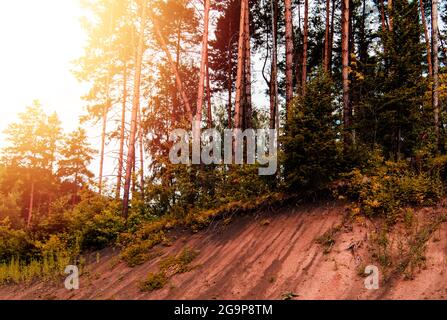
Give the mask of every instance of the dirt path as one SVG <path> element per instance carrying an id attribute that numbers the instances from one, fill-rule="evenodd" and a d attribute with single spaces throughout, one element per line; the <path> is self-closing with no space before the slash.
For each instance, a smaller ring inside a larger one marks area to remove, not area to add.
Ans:
<path id="1" fill-rule="evenodd" d="M 227 225 L 215 225 L 200 233 L 182 235 L 169 247 L 160 247 L 163 253 L 161 257 L 131 269 L 118 259 L 118 251 L 109 249 L 100 252 L 81 277 L 79 291 L 69 291 L 64 288 L 62 279 L 53 284 L 37 283 L 30 286 L 16 285 L 0 287 L 0 299 L 281 299 L 282 295 L 289 292 L 298 295 L 296 299 L 438 299 L 447 299 L 447 223 L 443 224 L 427 244 L 426 268 L 416 274 L 413 280 L 396 279 L 378 290 L 367 290 L 359 273 L 366 265 L 373 264 L 367 243 L 373 228 L 370 222 L 363 220 L 340 230 L 330 253 L 324 255 L 324 248 L 316 243 L 315 239 L 330 229 L 340 224 L 346 208 L 342 205 L 329 204 L 284 210 L 259 217 L 241 217 Z M 162 289 L 151 292 L 141 292 L 137 284 L 146 277 L 149 272 L 158 272 L 159 262 L 164 257 L 181 252 L 186 247 L 199 251 L 199 255 L 193 262 L 193 270 L 173 277 Z"/>

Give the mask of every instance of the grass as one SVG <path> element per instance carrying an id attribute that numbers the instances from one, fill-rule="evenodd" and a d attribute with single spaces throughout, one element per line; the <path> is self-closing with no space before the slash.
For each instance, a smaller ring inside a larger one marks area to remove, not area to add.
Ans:
<path id="1" fill-rule="evenodd" d="M 422 226 L 420 228 L 416 227 L 419 223 L 418 219 L 411 213 L 404 213 L 403 224 L 408 233 L 405 233 L 398 235 L 397 244 L 393 247 L 388 235 L 390 231 L 389 227 L 386 223 L 380 227 L 379 231 L 371 237 L 372 243 L 372 257 L 381 264 L 385 282 L 394 278 L 399 275 L 403 275 L 405 279 L 413 279 L 415 272 L 426 267 L 426 255 L 427 243 L 435 232 L 440 228 L 441 224 L 447 222 L 447 215 L 439 215 L 432 218 Z"/>
<path id="2" fill-rule="evenodd" d="M 135 232 L 120 234 L 122 249 L 121 258 L 126 262 L 128 266 L 133 267 L 158 257 L 160 253 L 151 253 L 151 250 L 157 245 L 162 244 L 166 246 L 171 246 L 172 242 L 167 235 L 170 230 L 177 227 L 181 227 L 189 229 L 194 232 L 196 232 L 207 227 L 214 221 L 222 221 L 225 226 L 231 222 L 234 215 L 241 215 L 259 212 L 264 210 L 282 206 L 294 197 L 279 193 L 274 193 L 253 199 L 250 201 L 236 201 L 225 204 L 213 209 L 201 211 L 193 211 L 181 218 L 173 215 L 166 215 L 152 221 L 146 223 Z"/>
<path id="3" fill-rule="evenodd" d="M 323 253 L 325 254 L 329 254 L 333 247 L 336 241 L 335 238 L 337 234 L 338 234 L 342 227 L 342 225 L 337 225 L 339 226 L 332 227 L 323 234 L 316 239 L 316 243 L 321 245 L 324 249 Z"/>
<path id="4" fill-rule="evenodd" d="M 144 281 L 140 282 L 139 287 L 141 291 L 146 291 L 150 292 L 153 291 L 158 290 L 164 287 L 174 275 L 188 272 L 194 268 L 190 265 L 199 254 L 197 251 L 187 248 L 185 248 L 179 255 L 175 256 L 171 256 L 164 259 L 160 262 L 160 271 L 156 273 L 149 273 L 147 277 Z"/>
<path id="5" fill-rule="evenodd" d="M 447 222 L 447 215 L 443 215 L 437 217 L 432 221 L 424 226 L 409 242 L 409 247 L 407 252 L 402 260 L 398 266 L 398 270 L 404 273 L 405 278 L 412 279 L 415 271 L 418 269 L 425 267 L 426 259 L 425 255 L 427 242 L 435 232 L 437 230 L 438 230 L 441 224 Z"/>
<path id="6" fill-rule="evenodd" d="M 70 264 L 71 257 L 65 253 L 60 253 L 46 256 L 41 260 L 31 260 L 28 264 L 13 257 L 9 262 L 1 263 L 0 266 L 0 285 L 15 283 L 15 284 L 22 283 L 29 283 L 35 280 L 50 280 L 57 276 L 61 276 L 64 272 L 66 266 Z"/>

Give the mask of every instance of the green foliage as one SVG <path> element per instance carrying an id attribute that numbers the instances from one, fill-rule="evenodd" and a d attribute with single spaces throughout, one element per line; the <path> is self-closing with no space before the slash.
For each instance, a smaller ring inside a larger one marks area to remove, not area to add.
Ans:
<path id="1" fill-rule="evenodd" d="M 389 159 L 398 160 L 414 155 L 416 150 L 433 142 L 432 126 L 433 116 L 430 97 L 426 95 L 429 87 L 427 79 L 423 75 L 424 46 L 421 40 L 421 32 L 422 28 L 420 24 L 417 1 L 397 0 L 393 2 L 393 32 L 382 31 L 381 35 L 384 51 L 380 53 L 380 59 L 374 64 L 366 64 L 365 80 L 355 84 L 354 93 L 357 97 L 355 108 L 355 118 L 354 125 L 358 139 L 373 147 L 377 143 L 383 148 L 385 156 Z"/>
<path id="2" fill-rule="evenodd" d="M 121 258 L 126 262 L 128 266 L 133 267 L 141 264 L 154 258 L 158 256 L 158 253 L 150 251 L 156 245 L 161 243 L 167 239 L 163 231 L 159 231 L 150 235 L 149 238 L 143 240 L 139 239 L 134 243 L 127 246 L 122 250 L 121 254 Z"/>
<path id="3" fill-rule="evenodd" d="M 198 255 L 200 253 L 196 251 L 189 248 L 185 248 L 179 255 L 175 256 L 170 256 L 164 259 L 160 263 L 160 271 L 157 273 L 149 273 L 146 280 L 140 282 L 139 286 L 141 291 L 152 291 L 160 289 L 164 287 L 164 286 L 174 275 L 189 272 L 192 268 L 190 265 Z"/>
<path id="4" fill-rule="evenodd" d="M 81 197 L 81 202 L 72 209 L 65 209 L 67 199 L 54 202 L 50 212 L 47 216 L 41 216 L 36 220 L 32 230 L 14 229 L 8 219 L 0 223 L 0 268 L 3 281 L 31 280 L 35 278 L 49 278 L 53 275 L 60 274 L 69 262 L 78 259 L 82 251 L 100 249 L 108 245 L 113 245 L 121 232 L 125 230 L 125 221 L 120 215 L 119 207 L 115 202 L 88 192 L 82 192 Z M 24 273 L 19 278 L 16 273 Z"/>
<path id="5" fill-rule="evenodd" d="M 72 261 L 69 255 L 62 253 L 57 253 L 59 254 L 45 256 L 40 260 L 33 259 L 30 261 L 24 262 L 18 259 L 13 258 L 8 262 L 4 263 L 0 263 L 0 285 L 7 283 L 28 283 L 38 279 L 51 280 L 63 275 L 65 269 Z"/>
<path id="6" fill-rule="evenodd" d="M 413 170 L 404 162 L 397 163 L 388 161 L 379 166 L 373 168 L 369 170 L 361 170 L 357 168 L 345 175 L 345 182 L 338 191 L 357 201 L 360 210 L 365 214 L 371 216 L 382 215 L 394 220 L 399 209 L 405 206 L 412 206 L 433 205 L 440 199 L 443 194 L 443 185 L 437 174 L 431 175 L 425 172 L 417 172 Z"/>
<path id="7" fill-rule="evenodd" d="M 93 173 L 87 168 L 92 160 L 95 153 L 95 150 L 91 148 L 87 140 L 86 130 L 79 128 L 77 130 L 69 134 L 65 139 L 64 145 L 61 151 L 62 158 L 58 161 L 58 171 L 57 173 L 60 178 L 66 179 L 74 185 L 75 191 L 75 196 L 80 185 L 87 183 L 93 177 Z"/>
<path id="8" fill-rule="evenodd" d="M 297 100 L 289 115 L 284 140 L 284 152 L 285 182 L 288 188 L 294 191 L 319 191 L 324 189 L 327 185 L 337 174 L 339 152 L 336 141 L 337 137 L 335 109 L 332 97 L 332 91 L 333 85 L 328 75 L 320 71 L 308 84 L 306 96 Z"/>
<path id="9" fill-rule="evenodd" d="M 164 272 L 159 272 L 155 274 L 149 273 L 146 280 L 140 282 L 139 287 L 141 291 L 152 291 L 157 290 L 163 288 L 168 281 L 168 279 L 165 274 Z"/>
<path id="10" fill-rule="evenodd" d="M 8 220 L 0 221 L 0 263 L 4 263 L 8 261 L 13 258 L 18 258 L 22 260 L 27 260 L 30 255 L 32 255 L 34 249 L 35 249 L 28 235 L 24 230 L 20 230 L 12 229 Z"/>

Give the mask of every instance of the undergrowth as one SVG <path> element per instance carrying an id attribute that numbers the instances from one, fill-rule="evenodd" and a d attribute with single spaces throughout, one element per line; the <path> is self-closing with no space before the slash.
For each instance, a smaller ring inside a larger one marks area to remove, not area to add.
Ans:
<path id="1" fill-rule="evenodd" d="M 28 262 L 13 258 L 8 262 L 0 264 L 0 284 L 19 283 L 29 283 L 35 280 L 50 280 L 63 275 L 66 266 L 69 265 L 72 260 L 70 256 L 65 253 L 57 253 L 57 254 L 45 256 L 42 260 L 36 260 L 34 259 Z"/>
<path id="2" fill-rule="evenodd" d="M 156 220 L 144 223 L 136 232 L 129 232 L 121 234 L 119 240 L 123 249 L 120 257 L 131 267 L 141 264 L 156 257 L 157 253 L 150 252 L 157 245 L 161 244 L 170 245 L 170 240 L 168 236 L 168 231 L 177 228 L 185 228 L 195 232 L 205 228 L 213 222 L 228 219 L 235 215 L 240 215 L 258 212 L 286 204 L 292 197 L 279 194 L 270 194 L 247 201 L 235 201 L 221 206 L 217 208 L 203 211 L 195 210 L 183 217 L 176 217 L 172 215 L 166 215 L 161 217 Z"/>
<path id="3" fill-rule="evenodd" d="M 191 264 L 197 256 L 198 256 L 199 252 L 186 247 L 179 255 L 175 256 L 170 256 L 162 260 L 159 265 L 160 269 L 158 273 L 149 273 L 146 279 L 138 284 L 141 291 L 152 291 L 160 289 L 164 287 L 174 275 L 188 272 L 194 268 Z"/>

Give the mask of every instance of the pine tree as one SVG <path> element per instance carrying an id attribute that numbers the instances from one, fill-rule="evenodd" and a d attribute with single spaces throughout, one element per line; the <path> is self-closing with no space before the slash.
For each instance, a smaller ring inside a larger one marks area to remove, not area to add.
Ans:
<path id="1" fill-rule="evenodd" d="M 319 191 L 336 175 L 337 159 L 338 155 L 336 142 L 337 136 L 337 120 L 335 112 L 336 108 L 332 97 L 333 84 L 327 73 L 320 69 L 317 75 L 309 81 L 306 96 L 300 97 L 290 112 L 290 116 L 287 121 L 286 134 L 284 139 L 285 167 L 285 182 L 292 191 L 311 192 Z"/>
<path id="2" fill-rule="evenodd" d="M 286 44 L 286 114 L 288 114 L 289 108 L 293 98 L 293 55 L 294 51 L 293 38 L 293 25 L 292 4 L 292 0 L 285 0 L 285 23 L 286 29 L 285 34 L 286 40 L 285 38 Z"/>
<path id="3" fill-rule="evenodd" d="M 25 191 L 23 196 L 28 198 L 27 215 L 27 226 L 29 227 L 32 220 L 35 204 L 35 197 L 36 189 L 40 196 L 40 202 L 49 201 L 51 190 L 55 182 L 53 176 L 55 161 L 58 153 L 61 140 L 61 131 L 60 122 L 55 114 L 49 116 L 45 114 L 39 102 L 35 101 L 26 111 L 18 115 L 19 122 L 10 124 L 5 131 L 7 146 L 3 150 L 3 161 L 8 167 L 15 168 L 14 170 L 18 172 L 23 172 L 22 178 L 25 184 Z"/>
<path id="4" fill-rule="evenodd" d="M 409 3 L 405 0 L 395 0 L 393 4 L 392 17 L 393 22 L 392 32 L 387 36 L 385 45 L 387 49 L 385 59 L 388 63 L 386 73 L 381 73 L 376 81 L 376 86 L 380 93 L 378 101 L 380 108 L 377 123 L 378 128 L 377 133 L 378 140 L 384 147 L 387 154 L 396 159 L 401 159 L 405 156 L 411 156 L 420 141 L 419 137 L 428 135 L 428 128 L 422 116 L 421 108 L 423 104 L 422 99 L 427 88 L 425 80 L 422 76 L 424 46 L 421 42 L 421 28 L 418 17 L 418 2 Z"/>
<path id="5" fill-rule="evenodd" d="M 60 151 L 61 158 L 58 162 L 57 176 L 61 179 L 72 184 L 73 186 L 73 192 L 72 199 L 74 205 L 78 199 L 78 192 L 79 188 L 88 183 L 94 176 L 92 172 L 88 168 L 96 151 L 90 147 L 85 129 L 79 128 L 67 136 Z"/>

